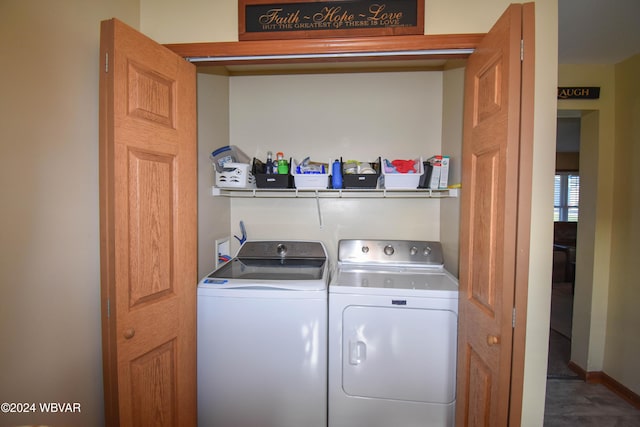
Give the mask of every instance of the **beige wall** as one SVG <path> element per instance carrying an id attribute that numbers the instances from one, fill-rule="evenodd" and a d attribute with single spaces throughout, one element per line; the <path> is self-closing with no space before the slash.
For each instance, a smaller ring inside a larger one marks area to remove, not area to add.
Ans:
<path id="1" fill-rule="evenodd" d="M 640 286 L 638 286 L 637 257 L 640 251 L 640 173 L 637 166 L 640 162 L 640 129 L 637 124 L 640 119 L 640 55 L 637 55 L 615 66 L 616 90 L 615 151 L 613 200 L 611 265 L 609 295 L 609 305 L 607 313 L 606 344 L 604 359 L 604 371 L 609 375 L 636 393 L 640 395 L 640 371 L 637 364 L 640 359 L 640 335 L 637 331 L 637 327 L 640 323 L 640 311 L 637 304 L 640 299 Z"/>
<path id="2" fill-rule="evenodd" d="M 640 115 L 638 76 L 640 70 L 640 54 L 615 65 L 561 65 L 559 72 L 559 85 L 564 86 L 601 86 L 600 100 L 558 100 L 558 109 L 582 110 L 580 167 L 581 185 L 580 217 L 578 236 L 572 346 L 572 360 L 587 371 L 602 371 L 636 393 L 640 393 L 640 375 L 637 369 L 637 361 L 640 354 L 640 342 L 635 328 L 640 322 L 639 311 L 634 303 L 640 296 L 639 290 L 634 279 L 635 254 L 640 253 L 638 245 L 640 231 L 634 220 L 638 215 L 640 194 L 636 169 L 640 136 L 636 126 Z"/>
<path id="3" fill-rule="evenodd" d="M 553 202 L 553 188 L 556 124 L 557 50 L 557 0 L 535 1 L 535 68 L 533 165 L 532 198 L 528 293 L 527 298 L 527 317 L 522 427 L 542 426 L 543 422 L 545 398 L 551 291 L 550 287 L 553 232 L 552 216 Z"/>
<path id="4" fill-rule="evenodd" d="M 103 424 L 99 264 L 98 150 L 98 84 L 99 22 L 115 16 L 137 27 L 139 18 L 138 1 L 96 1 L 70 0 L 59 2 L 28 0 L 2 0 L 0 4 L 0 134 L 0 193 L 3 198 L 0 209 L 0 402 L 79 402 L 82 412 L 73 414 L 0 414 L 0 425 L 49 424 L 72 426 L 99 426 Z"/>
<path id="5" fill-rule="evenodd" d="M 574 303 L 572 349 L 572 360 L 586 371 L 601 371 L 603 366 L 611 253 L 611 238 L 613 195 L 613 181 L 615 126 L 614 94 L 615 86 L 613 65 L 560 65 L 558 78 L 560 86 L 601 86 L 601 95 L 599 100 L 558 100 L 558 110 L 582 110 L 580 162 L 581 185 L 580 216 L 576 256 L 576 283 Z"/>
<path id="6" fill-rule="evenodd" d="M 115 16 L 161 43 L 236 40 L 236 1 L 111 0 L 48 2 L 33 0 L 3 0 L 0 4 L 0 31 L 2 83 L 0 140 L 4 149 L 0 167 L 3 200 L 0 242 L 0 329 L 3 342 L 0 357 L 0 401 L 78 401 L 83 405 L 81 414 L 20 416 L 2 415 L 1 425 L 44 423 L 99 427 L 103 422 L 100 335 L 98 202 L 98 83 L 99 21 Z M 543 279 L 551 276 L 551 223 L 546 215 L 552 200 L 551 182 L 555 128 L 554 92 L 556 84 L 557 0 L 536 1 L 537 13 L 535 162 L 534 169 L 534 215 L 532 237 L 523 425 L 542 426 L 546 363 L 546 348 L 548 336 L 549 291 Z M 436 0 L 427 2 L 426 33 L 486 32 L 510 1 Z M 219 83 L 208 81 L 203 84 L 215 86 Z"/>
<path id="7" fill-rule="evenodd" d="M 140 0 L 141 8 L 141 31 L 160 43 L 185 43 L 219 41 L 238 41 L 238 9 L 236 0 L 185 0 L 181 1 L 169 0 Z M 483 33 L 487 31 L 511 2 L 504 0 L 485 0 L 481 1 L 465 0 L 426 0 L 425 5 L 425 34 Z M 551 4 L 558 0 L 543 0 Z"/>

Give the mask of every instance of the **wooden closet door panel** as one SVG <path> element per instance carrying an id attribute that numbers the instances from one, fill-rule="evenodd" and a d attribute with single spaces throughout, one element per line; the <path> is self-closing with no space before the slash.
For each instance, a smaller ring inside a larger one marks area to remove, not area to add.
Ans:
<path id="1" fill-rule="evenodd" d="M 468 59 L 465 77 L 465 99 L 464 120 L 460 247 L 460 280 L 457 399 L 456 423 L 460 426 L 477 426 L 496 427 L 508 425 L 511 394 L 511 370 L 513 343 L 513 329 L 512 320 L 516 282 L 518 232 L 526 227 L 518 228 L 519 198 L 530 198 L 530 189 L 520 188 L 521 116 L 522 64 L 521 55 L 523 5 L 515 4 L 508 8 Z"/>
<path id="2" fill-rule="evenodd" d="M 196 329 L 197 239 L 196 96 L 195 67 L 170 51 L 117 20 L 113 19 L 102 23 L 100 93 L 101 110 L 100 123 L 101 279 L 103 306 L 103 347 L 106 421 L 108 425 L 139 426 L 187 426 L 196 424 Z"/>

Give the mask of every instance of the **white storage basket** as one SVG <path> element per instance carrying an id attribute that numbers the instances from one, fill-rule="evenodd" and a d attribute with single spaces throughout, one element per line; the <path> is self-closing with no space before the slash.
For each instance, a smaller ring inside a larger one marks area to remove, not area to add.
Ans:
<path id="1" fill-rule="evenodd" d="M 329 173 L 319 174 L 297 174 L 293 169 L 292 174 L 294 178 L 295 187 L 298 189 L 327 189 L 329 181 Z"/>
<path id="2" fill-rule="evenodd" d="M 382 168 L 381 183 L 384 189 L 400 189 L 402 190 L 417 189 L 419 185 L 421 176 L 424 174 L 423 161 L 422 156 L 418 159 L 415 159 L 417 164 L 417 173 L 399 173 L 395 172 L 389 173 L 385 171 L 386 158 L 382 161 Z"/>
<path id="3" fill-rule="evenodd" d="M 229 162 L 224 164 L 221 172 L 216 170 L 215 177 L 216 187 L 221 188 L 255 188 L 255 177 L 251 172 L 251 168 L 250 164 Z"/>

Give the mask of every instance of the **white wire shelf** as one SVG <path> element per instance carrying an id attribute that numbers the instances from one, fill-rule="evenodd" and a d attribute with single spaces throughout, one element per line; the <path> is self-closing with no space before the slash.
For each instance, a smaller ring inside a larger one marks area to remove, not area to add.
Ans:
<path id="1" fill-rule="evenodd" d="M 241 188 L 222 188 L 212 187 L 212 195 L 217 196 L 239 198 L 452 198 L 459 197 L 459 189 L 404 189 L 295 189 Z"/>

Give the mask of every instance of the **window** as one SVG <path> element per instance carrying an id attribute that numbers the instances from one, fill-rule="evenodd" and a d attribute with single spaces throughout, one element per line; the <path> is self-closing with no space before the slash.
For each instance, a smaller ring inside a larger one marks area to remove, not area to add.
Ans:
<path id="1" fill-rule="evenodd" d="M 578 222 L 579 200 L 579 193 L 580 181 L 578 173 L 564 172 L 555 174 L 554 195 L 554 221 L 565 221 Z"/>

